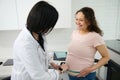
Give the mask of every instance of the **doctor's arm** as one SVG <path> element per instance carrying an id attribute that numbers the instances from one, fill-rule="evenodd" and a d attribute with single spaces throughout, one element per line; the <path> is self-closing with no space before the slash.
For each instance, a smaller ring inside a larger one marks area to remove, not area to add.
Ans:
<path id="1" fill-rule="evenodd" d="M 43 54 L 42 50 L 39 54 L 40 54 L 38 57 L 38 52 L 36 48 L 36 46 L 31 45 L 27 45 L 29 46 L 23 48 L 25 49 L 21 51 L 23 52 L 20 52 L 22 56 L 21 55 L 21 60 L 22 60 L 28 73 L 31 77 L 33 80 L 58 80 L 59 76 L 59 72 L 56 70 L 52 70 L 54 69 L 47 71 L 45 71 L 44 67 L 43 69 L 44 63 L 43 61 L 44 59 L 42 55 Z"/>

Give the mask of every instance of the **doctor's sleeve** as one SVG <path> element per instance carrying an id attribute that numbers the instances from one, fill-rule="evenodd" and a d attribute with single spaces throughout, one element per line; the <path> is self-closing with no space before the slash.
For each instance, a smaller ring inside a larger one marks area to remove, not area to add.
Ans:
<path id="1" fill-rule="evenodd" d="M 44 61 L 43 63 L 44 58 L 42 59 L 40 59 L 39 55 L 38 57 L 38 53 L 36 49 L 36 46 L 32 45 L 28 44 L 30 45 L 27 45 L 25 48 L 24 46 L 21 53 L 20 51 L 21 55 L 21 59 L 24 65 L 26 70 L 32 79 L 33 80 L 58 80 L 59 76 L 59 72 L 55 70 L 52 69 L 52 70 L 45 71 L 44 66 L 43 68 L 44 64 Z M 41 54 L 43 54 L 42 51 Z"/>

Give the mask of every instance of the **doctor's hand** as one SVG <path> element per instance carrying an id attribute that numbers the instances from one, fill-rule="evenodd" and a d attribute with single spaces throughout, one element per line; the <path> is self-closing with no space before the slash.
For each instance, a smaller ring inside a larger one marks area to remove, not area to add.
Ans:
<path id="1" fill-rule="evenodd" d="M 60 65 L 56 64 L 53 62 L 51 63 L 50 63 L 53 68 L 55 69 L 59 69 Z"/>
<path id="2" fill-rule="evenodd" d="M 63 72 L 68 70 L 69 68 L 69 66 L 68 65 L 63 63 L 60 67 L 60 69 L 61 67 Z"/>

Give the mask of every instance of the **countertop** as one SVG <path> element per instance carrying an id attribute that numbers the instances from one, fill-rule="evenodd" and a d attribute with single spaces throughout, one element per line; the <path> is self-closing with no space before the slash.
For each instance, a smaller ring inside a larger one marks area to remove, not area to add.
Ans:
<path id="1" fill-rule="evenodd" d="M 113 51 L 120 55 L 120 40 L 106 40 L 105 42 L 108 48 Z"/>
<path id="2" fill-rule="evenodd" d="M 0 57 L 0 61 L 4 62 L 0 65 L 0 80 L 3 78 L 7 77 L 11 75 L 12 67 L 13 66 L 3 66 L 3 65 L 6 61 L 8 59 L 1 59 Z"/>
<path id="3" fill-rule="evenodd" d="M 120 40 L 106 40 L 105 42 L 107 46 L 107 47 L 109 50 L 110 56 L 111 61 L 112 60 L 119 65 L 120 65 Z"/>
<path id="4" fill-rule="evenodd" d="M 11 63 L 11 60 L 12 59 L 1 59 L 0 57 L 0 61 L 2 61 L 3 62 L 1 66 L 0 64 L 0 80 L 2 80 L 2 79 L 10 76 L 11 74 L 12 68 Z M 67 73 L 62 73 L 64 74 L 60 74 L 59 79 L 62 80 L 69 80 L 68 75 Z M 58 61 L 54 60 L 55 63 L 59 65 L 60 65 L 61 62 L 65 62 L 63 61 Z M 10 62 L 10 65 L 8 62 L 8 65 L 4 65 L 5 62 L 6 64 L 6 60 L 7 61 Z M 8 61 L 9 60 L 10 60 L 10 61 Z"/>

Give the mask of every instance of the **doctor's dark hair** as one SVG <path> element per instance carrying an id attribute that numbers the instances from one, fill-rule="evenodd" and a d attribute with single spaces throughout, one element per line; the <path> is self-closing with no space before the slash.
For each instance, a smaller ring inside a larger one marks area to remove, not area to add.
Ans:
<path id="1" fill-rule="evenodd" d="M 101 35 L 102 36 L 103 35 L 102 31 L 99 27 L 96 20 L 94 10 L 92 8 L 88 7 L 84 7 L 82 8 L 76 12 L 76 14 L 80 12 L 82 12 L 84 14 L 85 18 L 85 20 L 89 23 L 91 24 L 89 26 L 88 24 L 87 30 L 91 32 L 93 32 L 93 31 Z"/>
<path id="2" fill-rule="evenodd" d="M 58 13 L 58 12 L 53 6 L 48 3 L 44 1 L 40 1 L 34 5 L 30 12 L 28 16 L 26 26 L 27 24 L 27 28 L 31 33 L 31 35 L 33 31 L 34 32 L 38 34 L 39 34 L 39 38 L 38 43 L 42 46 L 43 50 L 44 48 L 43 44 L 44 46 L 44 41 L 42 35 L 46 34 L 47 33 L 51 32 L 55 25 L 58 19 L 59 14 Z"/>

